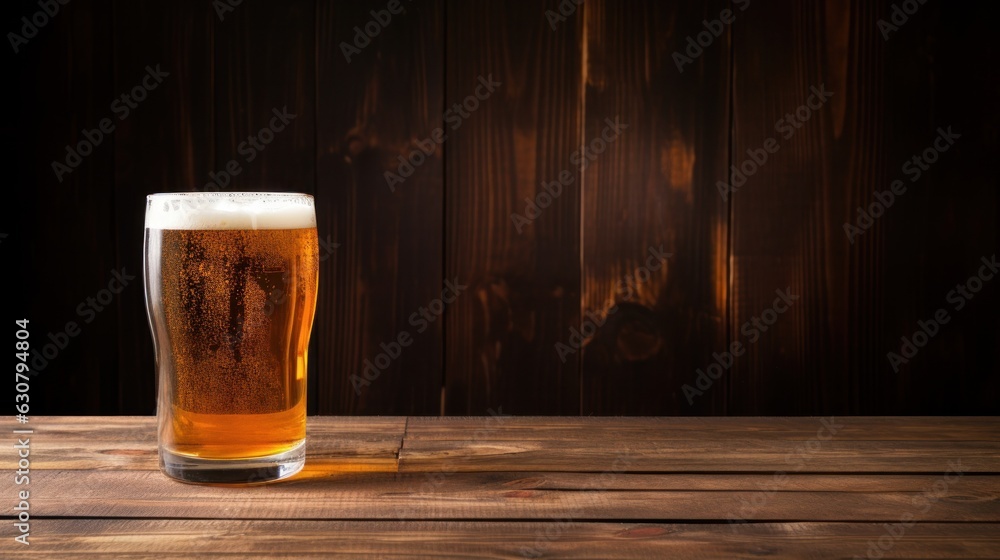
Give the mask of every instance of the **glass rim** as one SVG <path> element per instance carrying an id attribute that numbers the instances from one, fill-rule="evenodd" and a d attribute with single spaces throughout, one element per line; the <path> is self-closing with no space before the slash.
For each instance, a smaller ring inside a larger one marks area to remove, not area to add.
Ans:
<path id="1" fill-rule="evenodd" d="M 151 193 L 146 196 L 147 201 L 150 201 L 167 198 L 207 198 L 230 199 L 236 200 L 258 198 L 273 198 L 280 199 L 305 197 L 310 199 L 314 199 L 313 195 L 307 193 L 297 192 L 285 192 L 269 191 L 263 192 L 251 191 L 213 192 L 215 191 L 203 192 L 193 192 L 185 191 L 183 192 L 171 192 Z"/>

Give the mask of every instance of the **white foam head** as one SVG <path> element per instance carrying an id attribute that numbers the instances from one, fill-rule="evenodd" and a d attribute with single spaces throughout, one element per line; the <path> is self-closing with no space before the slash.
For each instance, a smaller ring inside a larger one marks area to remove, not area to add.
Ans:
<path id="1" fill-rule="evenodd" d="M 193 193 L 164 193 L 148 195 L 144 227 L 151 229 L 178 230 L 291 229 L 316 227 L 316 223 L 313 196 L 301 193 L 197 192 Z"/>

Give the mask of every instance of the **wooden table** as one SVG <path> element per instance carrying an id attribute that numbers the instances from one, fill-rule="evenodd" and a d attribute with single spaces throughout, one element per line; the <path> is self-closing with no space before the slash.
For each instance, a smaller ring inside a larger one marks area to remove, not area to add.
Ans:
<path id="1" fill-rule="evenodd" d="M 30 485 L 16 486 L 11 471 L 2 477 L 4 504 L 13 504 L 19 490 L 30 489 L 30 546 L 13 542 L 10 505 L 5 506 L 3 557 L 24 556 L 166 558 L 216 557 L 327 558 L 332 552 L 386 557 L 797 558 L 1000 558 L 1000 418 L 554 418 L 493 416 L 453 418 L 397 417 L 316 417 L 309 420 L 309 459 L 303 472 L 286 482 L 263 486 L 231 488 L 188 485 L 169 480 L 157 470 L 154 419 L 146 417 L 38 417 L 30 420 Z M 8 434 L 19 426 L 7 421 Z"/>

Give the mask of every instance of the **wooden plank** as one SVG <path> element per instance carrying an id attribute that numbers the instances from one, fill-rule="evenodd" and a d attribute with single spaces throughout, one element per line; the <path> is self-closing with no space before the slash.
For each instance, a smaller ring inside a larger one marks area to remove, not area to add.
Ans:
<path id="1" fill-rule="evenodd" d="M 989 286 L 962 311 L 946 295 L 977 272 L 980 258 L 993 256 L 1000 234 L 995 222 L 999 206 L 990 167 L 998 142 L 980 107 L 998 94 L 998 83 L 979 70 L 997 49 L 983 37 L 994 8 L 986 5 L 972 12 L 950 5 L 924 7 L 886 41 L 878 22 L 891 19 L 891 5 L 840 1 L 820 5 L 783 2 L 752 6 L 743 22 L 734 23 L 734 124 L 733 163 L 740 164 L 769 137 L 778 137 L 782 148 L 733 195 L 733 285 L 731 337 L 741 337 L 742 325 L 771 306 L 775 289 L 786 287 L 801 298 L 731 370 L 731 414 L 865 413 L 892 414 L 996 414 L 1000 388 L 992 349 L 998 337 L 996 314 L 1000 297 Z M 953 319 L 898 372 L 887 359 L 888 352 L 900 352 L 902 335 L 909 337 L 939 309 L 946 309 Z M 824 83 L 835 95 L 787 140 L 776 135 L 775 124 L 805 101 L 809 88 Z M 873 191 L 887 191 L 897 179 L 908 189 L 867 230 L 848 241 L 843 224 L 858 224 L 858 208 L 877 203 Z M 918 179 L 902 165 L 931 145 L 942 126 L 964 136 Z M 944 370 L 954 372 L 945 384 L 939 380 Z"/>
<path id="2" fill-rule="evenodd" d="M 739 525 L 737 533 L 727 524 L 704 524 L 570 523 L 556 518 L 549 523 L 401 522 L 158 520 L 109 520 L 61 519 L 37 521 L 33 526 L 31 553 L 71 557 L 81 554 L 113 555 L 117 558 L 187 558 L 208 554 L 214 557 L 328 558 L 330 554 L 397 556 L 431 558 L 458 556 L 465 558 L 514 558 L 539 556 L 620 558 L 751 557 L 763 555 L 777 559 L 826 559 L 865 556 L 870 545 L 886 534 L 884 525 L 865 523 L 774 523 Z M 882 558 L 988 558 L 1000 554 L 1000 533 L 996 524 L 919 524 L 906 529 L 905 538 L 890 539 L 892 545 Z"/>
<path id="3" fill-rule="evenodd" d="M 996 73 L 981 70 L 999 55 L 997 45 L 988 39 L 989 21 L 996 17 L 996 5 L 987 4 L 965 7 L 949 3 L 927 3 L 897 32 L 892 32 L 885 46 L 884 123 L 893 141 L 880 150 L 886 169 L 886 181 L 863 189 L 866 203 L 873 202 L 871 189 L 885 190 L 892 180 L 902 180 L 908 188 L 856 245 L 869 247 L 870 269 L 882 277 L 872 302 L 883 311 L 865 337 L 877 346 L 870 374 L 862 377 L 861 396 L 865 409 L 884 414 L 1000 414 L 1000 381 L 997 377 L 998 362 L 992 350 L 1000 339 L 1000 285 L 989 280 L 971 301 L 948 294 L 977 274 L 984 256 L 990 259 L 1000 245 L 1000 201 L 993 167 L 1000 144 L 996 133 L 997 111 L 985 110 L 1000 93 Z M 939 309 L 946 309 L 951 320 L 896 372 L 886 355 L 889 351 L 900 353 L 903 337 L 912 338 L 920 328 L 918 321 L 928 322 Z M 931 146 L 943 126 L 962 136 L 915 180 L 913 158 Z M 951 372 L 946 383 L 941 382 L 942 367 Z M 901 168 L 910 160 L 910 174 Z"/>
<path id="4" fill-rule="evenodd" d="M 585 4 L 587 26 L 586 111 L 584 143 L 595 148 L 583 180 L 583 312 L 606 320 L 586 341 L 583 360 L 583 414 L 717 414 L 724 410 L 725 378 L 707 395 L 690 404 L 680 388 L 712 362 L 712 353 L 727 350 L 726 330 L 728 206 L 714 189 L 715 179 L 727 173 L 729 108 L 729 26 L 701 56 L 678 71 L 673 53 L 686 51 L 688 38 L 704 31 L 703 20 L 717 20 L 728 2 L 666 3 L 653 1 L 625 4 L 602 0 Z M 628 127 L 600 153 L 610 121 L 619 120 Z"/>
<path id="5" fill-rule="evenodd" d="M 415 419 L 410 421 L 400 459 L 400 471 L 432 471 L 444 461 L 457 470 L 574 470 L 596 472 L 607 470 L 620 456 L 630 459 L 627 472 L 753 472 L 761 470 L 796 470 L 806 472 L 944 472 L 949 460 L 960 460 L 970 469 L 981 472 L 999 472 L 997 440 L 998 422 L 992 418 L 861 418 L 827 419 L 805 418 L 725 418 L 703 419 L 664 418 L 622 419 L 517 418 Z M 552 449 L 572 450 L 572 453 L 551 453 Z"/>
<path id="6" fill-rule="evenodd" d="M 553 31 L 544 12 L 559 9 L 557 0 L 542 2 L 447 2 L 447 103 L 452 109 L 447 143 L 446 276 L 469 286 L 467 292 L 448 309 L 445 337 L 446 407 L 447 414 L 484 414 L 491 408 L 518 414 L 579 414 L 580 408 L 578 355 L 560 361 L 555 344 L 568 341 L 569 327 L 580 323 L 580 172 L 571 159 L 581 140 L 583 20 L 580 12 Z M 526 218 L 526 200 L 537 198 L 547 207 L 529 224 L 516 222 L 515 213 Z M 542 188 L 563 176 L 566 185 L 554 199 Z M 500 82 L 488 98 L 480 80 Z M 468 102 L 469 112 L 453 105 Z M 483 100 L 473 97 L 478 89 Z"/>
<path id="7" fill-rule="evenodd" d="M 215 172 L 223 171 L 230 160 L 237 160 L 241 170 L 227 185 L 216 184 L 222 191 L 278 190 L 313 193 L 315 184 L 315 2 L 311 0 L 294 0 L 279 7 L 252 3 L 240 6 L 224 14 L 224 19 L 215 22 L 214 102 L 215 106 Z M 271 142 L 268 133 L 258 138 L 259 147 L 248 141 L 248 136 L 257 136 L 261 129 L 269 127 L 273 121 L 276 125 Z M 275 111 L 283 114 L 286 107 L 288 113 L 284 117 L 288 124 L 275 120 Z M 212 178 L 203 176 L 203 182 L 195 186 L 202 189 Z"/>
<path id="8" fill-rule="evenodd" d="M 399 173 L 399 157 L 407 157 L 442 124 L 444 47 L 443 42 L 444 9 L 442 0 L 402 4 L 403 13 L 390 15 L 390 21 L 367 46 L 355 50 L 356 27 L 364 28 L 373 18 L 371 11 L 385 11 L 386 2 L 317 3 L 317 208 L 321 235 L 329 235 L 327 242 L 341 245 L 321 262 L 319 303 L 316 324 L 320 414 L 436 414 L 441 411 L 442 359 L 442 321 L 429 322 L 417 314 L 442 295 L 442 210 L 444 188 L 442 153 L 438 148 L 401 183 L 390 188 L 385 173 Z M 402 332 L 407 334 L 410 345 L 399 349 L 395 360 L 380 347 L 396 345 Z M 367 360 L 377 367 L 365 374 Z"/>
<path id="9" fill-rule="evenodd" d="M 777 483 L 774 474 L 728 474 L 724 473 L 702 474 L 644 474 L 616 473 L 612 470 L 607 473 L 614 476 L 595 476 L 591 473 L 560 472 L 464 474 L 455 474 L 455 481 L 449 481 L 450 488 L 464 481 L 483 489 L 501 485 L 508 489 L 541 489 L 660 490 L 683 491 L 757 491 L 762 492 L 807 491 L 811 492 L 834 491 L 845 493 L 856 492 L 926 492 L 941 479 L 943 475 L 843 474 L 791 474 Z M 965 477 L 952 490 L 959 493 L 972 492 L 988 495 L 1000 493 L 1000 478 L 991 475 Z M 400 474 L 399 478 L 412 475 Z"/>
<path id="10" fill-rule="evenodd" d="M 45 417 L 32 420 L 32 469 L 105 470 L 109 471 L 158 470 L 155 419 L 146 417 Z M 401 417 L 355 418 L 309 418 L 307 425 L 307 460 L 311 471 L 328 472 L 367 470 L 395 471 L 398 451 L 402 443 L 406 419 Z"/>
<path id="11" fill-rule="evenodd" d="M 795 475 L 778 480 L 774 475 L 737 476 L 631 475 L 609 472 L 605 475 L 564 474 L 551 480 L 548 473 L 454 473 L 447 468 L 430 476 L 423 474 L 358 473 L 356 469 L 308 466 L 305 472 L 287 482 L 262 488 L 254 487 L 234 488 L 176 484 L 158 472 L 39 470 L 32 477 L 32 485 L 40 490 L 31 502 L 33 517 L 276 519 L 526 519 L 543 520 L 561 515 L 580 519 L 685 520 L 778 520 L 841 521 L 846 520 L 895 521 L 906 511 L 919 521 L 1000 521 L 1000 476 L 953 476 L 941 489 L 942 475 L 901 477 L 847 476 Z M 921 497 L 934 498 L 925 511 Z"/>
<path id="12" fill-rule="evenodd" d="M 1000 419 L 993 417 L 827 417 L 820 418 L 738 417 L 691 418 L 675 417 L 546 417 L 500 416 L 496 417 L 450 417 L 438 418 L 412 417 L 408 420 L 407 441 L 434 440 L 466 440 L 473 439 L 508 440 L 598 441 L 621 442 L 641 447 L 644 440 L 650 438 L 658 440 L 755 439 L 805 441 L 831 435 L 838 441 L 878 440 L 909 441 L 1000 441 Z"/>
<path id="13" fill-rule="evenodd" d="M 209 173 L 215 171 L 213 157 L 214 151 L 212 51 L 215 11 L 186 2 L 150 5 L 127 2 L 114 3 L 114 19 L 128 24 L 115 26 L 115 91 L 125 93 L 140 85 L 149 67 L 169 74 L 119 123 L 115 133 L 114 154 L 115 216 L 118 262 L 137 278 L 121 295 L 117 310 L 120 327 L 118 335 L 118 372 L 117 403 L 105 411 L 121 414 L 153 414 L 156 408 L 155 359 L 145 306 L 145 295 L 142 284 L 145 195 L 154 192 L 172 192 L 200 188 L 209 181 Z M 172 126 L 163 126 L 166 118 Z"/>
<path id="14" fill-rule="evenodd" d="M 841 225 L 856 194 L 852 184 L 879 185 L 876 158 L 882 137 L 876 113 L 880 107 L 878 68 L 883 56 L 874 9 L 855 9 L 846 2 L 834 2 L 826 12 L 821 5 L 786 1 L 751 5 L 733 27 L 733 114 L 732 165 L 750 175 L 742 186 L 735 172 L 719 179 L 738 186 L 738 192 L 730 193 L 732 278 L 730 337 L 749 347 L 729 372 L 729 414 L 799 414 L 820 410 L 841 414 L 851 412 L 852 384 L 858 380 L 845 366 L 851 328 L 864 328 L 867 316 L 848 323 L 854 308 L 847 299 L 852 287 L 864 292 L 869 281 L 847 266 L 850 248 Z M 824 87 L 835 96 L 824 102 L 809 89 Z M 778 315 L 787 305 L 775 293 L 782 289 L 792 306 Z M 813 108 L 801 109 L 812 96 Z M 803 117 L 786 117 L 799 111 Z"/>
<path id="15" fill-rule="evenodd" d="M 62 412 L 76 414 L 116 410 L 118 401 L 118 353 L 115 343 L 119 330 L 116 307 L 124 304 L 119 300 L 91 308 L 86 301 L 107 287 L 118 264 L 115 248 L 115 213 L 108 201 L 114 199 L 113 168 L 115 136 L 102 133 L 98 127 L 104 118 L 119 122 L 109 106 L 121 92 L 114 89 L 111 3 L 90 1 L 66 5 L 15 54 L 9 50 L 9 88 L 22 90 L 20 102 L 10 117 L 22 125 L 8 137 L 17 145 L 7 156 L 22 172 L 25 183 L 11 183 L 18 204 L 4 204 L 18 218 L 1 226 L 8 237 L 3 240 L 5 270 L 22 271 L 11 275 L 6 320 L 28 318 L 31 348 L 39 354 L 32 360 L 31 413 L 38 414 Z M 10 5 L 10 32 L 20 35 L 24 18 L 41 10 L 37 4 L 19 3 Z M 57 177 L 53 164 L 64 166 Z"/>
<path id="16" fill-rule="evenodd" d="M 311 417 L 308 424 L 310 457 L 317 461 L 395 464 L 397 451 L 402 471 L 431 472 L 449 467 L 461 471 L 510 471 L 557 470 L 605 472 L 622 456 L 629 461 L 624 472 L 766 472 L 780 470 L 800 472 L 945 472 L 949 461 L 957 460 L 974 472 L 1000 472 L 998 421 L 990 418 L 838 419 L 843 427 L 829 440 L 818 419 L 660 418 L 504 418 L 500 421 L 484 418 Z M 46 417 L 34 419 L 36 449 L 40 449 L 35 468 L 73 469 L 106 468 L 156 470 L 155 419 L 139 417 Z M 13 429 L 12 420 L 3 423 Z"/>
<path id="17" fill-rule="evenodd" d="M 831 35 L 840 49 L 834 86 L 844 91 L 834 104 L 844 163 L 829 170 L 842 186 L 847 203 L 832 215 L 842 228 L 844 223 L 859 224 L 858 207 L 868 207 L 874 200 L 874 191 L 889 188 L 903 162 L 896 159 L 896 153 L 905 142 L 909 132 L 891 126 L 891 122 L 901 117 L 908 123 L 929 92 L 924 83 L 905 94 L 891 91 L 899 77 L 886 78 L 904 68 L 912 67 L 907 60 L 915 51 L 913 42 L 897 36 L 887 43 L 882 33 L 864 31 L 874 20 L 890 18 L 888 4 L 859 5 L 848 8 L 841 2 L 843 14 L 836 29 L 830 26 Z M 844 326 L 847 345 L 840 354 L 853 392 L 851 396 L 853 410 L 883 414 L 902 410 L 898 405 L 909 389 L 905 380 L 889 373 L 885 366 L 885 324 L 909 316 L 915 306 L 909 297 L 919 280 L 911 276 L 913 238 L 886 244 L 884 229 L 904 204 L 896 204 L 892 212 L 860 236 L 842 236 L 847 260 L 843 275 L 849 284 L 845 309 L 849 309 Z M 863 60 L 874 71 L 854 72 L 855 65 L 847 60 L 848 48 L 857 51 L 856 57 Z M 898 266 L 906 271 L 904 281 L 888 283 Z M 907 53 L 901 56 L 891 54 L 901 43 L 906 45 Z M 834 321 L 845 321 L 842 312 Z M 847 25 L 856 19 L 859 25 Z"/>
<path id="18" fill-rule="evenodd" d="M 510 441 L 482 439 L 466 441 L 466 445 L 456 446 L 455 441 L 406 442 L 399 456 L 400 472 L 435 472 L 443 464 L 462 472 L 558 470 L 586 472 L 604 472 L 623 457 L 628 460 L 626 472 L 741 472 L 784 471 L 800 465 L 803 472 L 872 472 L 918 473 L 946 472 L 950 461 L 958 461 L 972 472 L 1000 473 L 1000 442 L 954 442 L 832 441 L 819 443 L 816 451 L 810 452 L 807 442 L 752 440 L 678 441 L 649 439 L 641 447 L 609 442 L 583 442 L 570 446 L 547 440 Z M 551 449 L 572 449 L 572 453 L 553 454 Z"/>

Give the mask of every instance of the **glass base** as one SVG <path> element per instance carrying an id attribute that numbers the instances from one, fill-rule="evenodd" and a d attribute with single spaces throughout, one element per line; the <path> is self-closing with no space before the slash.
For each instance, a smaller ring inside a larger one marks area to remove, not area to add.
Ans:
<path id="1" fill-rule="evenodd" d="M 161 470 L 170 477 L 183 482 L 205 484 L 241 484 L 246 485 L 270 482 L 287 478 L 299 472 L 305 464 L 305 440 L 292 449 L 279 454 L 249 459 L 206 459 L 179 455 L 162 448 L 159 453 Z"/>

